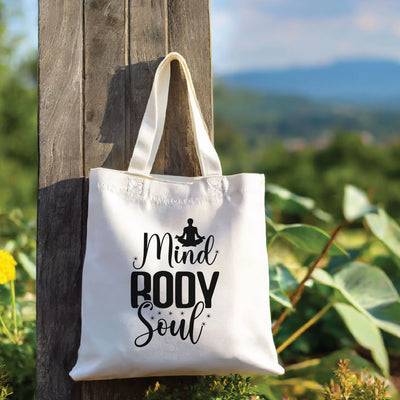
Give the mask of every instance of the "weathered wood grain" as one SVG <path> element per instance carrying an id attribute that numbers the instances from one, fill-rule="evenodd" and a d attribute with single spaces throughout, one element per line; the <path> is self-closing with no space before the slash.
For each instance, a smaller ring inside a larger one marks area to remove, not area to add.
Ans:
<path id="1" fill-rule="evenodd" d="M 191 71 L 201 107 L 210 132 L 212 128 L 212 97 L 208 1 L 148 0 L 67 0 L 39 0 L 39 146 L 38 265 L 37 387 L 36 400 L 137 400 L 142 399 L 147 387 L 155 382 L 155 378 L 132 379 L 75 383 L 67 376 L 76 359 L 80 331 L 81 277 L 86 231 L 87 184 L 85 180 L 91 167 L 103 166 L 116 169 L 127 169 L 143 115 L 157 65 L 168 51 L 178 51 L 186 57 Z M 165 134 L 153 171 L 184 175 L 199 175 L 190 128 L 186 88 L 177 65 L 173 65 L 171 88 Z M 191 377 L 163 377 L 158 381 L 175 386 L 192 381 Z"/>
<path id="2" fill-rule="evenodd" d="M 101 166 L 117 169 L 124 169 L 125 159 L 125 99 L 126 95 L 125 91 L 126 85 L 125 81 L 126 47 L 126 32 L 125 19 L 127 15 L 125 0 L 104 1 L 100 0 L 86 0 L 84 8 L 84 57 L 85 61 L 84 76 L 85 81 L 84 88 L 84 166 L 85 176 L 88 176 L 90 168 Z"/>
<path id="3" fill-rule="evenodd" d="M 175 0 L 168 1 L 168 42 L 169 46 L 168 51 L 176 51 L 182 54 L 185 58 L 189 66 L 200 107 L 211 138 L 213 137 L 213 109 L 211 55 L 211 40 L 210 25 L 209 0 L 187 0 L 183 1 Z"/>
<path id="4" fill-rule="evenodd" d="M 167 12 L 168 28 L 168 51 L 177 51 L 184 56 L 190 69 L 199 103 L 211 137 L 213 124 L 212 101 L 211 56 L 211 45 L 209 11 L 209 0 L 169 0 Z M 156 160 L 153 172 L 175 175 L 197 176 L 201 174 L 195 149 L 189 111 L 186 85 L 183 80 L 183 74 L 176 61 L 172 63 L 170 93 L 164 135 Z"/>
<path id="5" fill-rule="evenodd" d="M 38 212 L 37 273 L 37 381 L 36 400 L 59 399 L 79 399 L 79 385 L 72 383 L 67 374 L 75 362 L 77 345 L 79 341 L 80 297 L 81 286 L 82 236 L 83 221 L 82 216 L 82 131 L 82 2 L 78 0 L 39 0 L 39 179 Z"/>
<path id="6" fill-rule="evenodd" d="M 82 168 L 81 138 L 82 130 L 82 21 L 82 3 L 78 0 L 72 0 L 67 3 L 61 0 L 39 0 L 39 130 L 40 166 L 39 187 L 44 188 L 63 179 L 80 177 Z"/>
<path id="7" fill-rule="evenodd" d="M 159 63 L 168 52 L 167 11 L 167 0 L 140 1 L 136 0 L 131 0 L 129 27 L 129 63 L 130 67 L 129 72 L 130 94 L 127 104 L 130 116 L 130 121 L 126 144 L 127 159 L 130 160 L 136 140 L 147 102 L 143 100 L 148 98 L 150 93 L 153 80 L 156 69 Z"/>

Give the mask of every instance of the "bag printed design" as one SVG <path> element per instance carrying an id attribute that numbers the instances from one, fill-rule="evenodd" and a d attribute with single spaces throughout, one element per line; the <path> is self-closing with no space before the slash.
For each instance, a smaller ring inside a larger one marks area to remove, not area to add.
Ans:
<path id="1" fill-rule="evenodd" d="M 180 54 L 170 53 L 160 64 L 156 72 L 153 85 L 128 170 L 120 171 L 103 168 L 92 168 L 89 175 L 89 193 L 86 249 L 82 279 L 82 317 L 81 340 L 77 361 L 69 375 L 75 380 L 112 379 L 148 376 L 228 374 L 233 373 L 258 374 L 281 374 L 284 370 L 279 364 L 272 336 L 269 303 L 268 260 L 266 248 L 265 203 L 265 177 L 260 174 L 243 174 L 223 176 L 218 156 L 209 138 L 197 101 L 187 65 Z M 202 176 L 196 177 L 153 175 L 151 171 L 160 142 L 165 121 L 170 80 L 170 62 L 177 59 L 182 66 L 188 89 L 189 106 L 196 148 Z"/>
<path id="2" fill-rule="evenodd" d="M 211 318 L 212 298 L 217 285 L 220 271 L 215 271 L 212 267 L 218 256 L 218 250 L 214 249 L 215 240 L 213 235 L 201 236 L 193 223 L 193 219 L 189 218 L 182 234 L 174 237 L 170 233 L 166 233 L 161 237 L 157 234 L 144 233 L 142 257 L 139 261 L 136 256 L 133 262 L 134 270 L 131 274 L 131 307 L 136 310 L 145 332 L 138 335 L 134 341 L 135 346 L 143 347 L 149 344 L 155 334 L 162 336 L 167 334 L 189 341 L 193 344 L 197 344 L 207 323 L 207 319 Z M 160 260 L 169 267 L 169 270 L 161 269 L 152 276 L 146 269 L 147 263 L 156 262 Z M 173 312 L 172 305 L 179 313 Z"/>

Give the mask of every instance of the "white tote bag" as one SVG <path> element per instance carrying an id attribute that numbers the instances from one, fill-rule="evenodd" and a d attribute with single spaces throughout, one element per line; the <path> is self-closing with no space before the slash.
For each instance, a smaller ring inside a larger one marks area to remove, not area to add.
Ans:
<path id="1" fill-rule="evenodd" d="M 82 296 L 82 331 L 77 363 L 69 374 L 75 380 L 90 380 L 152 376 L 244 373 L 251 374 L 282 374 L 284 369 L 279 365 L 272 336 L 269 303 L 268 263 L 266 245 L 264 197 L 264 176 L 260 174 L 241 174 L 223 177 L 218 156 L 208 136 L 195 94 L 189 71 L 184 59 L 178 53 L 170 53 L 159 65 L 128 171 L 97 168 L 90 170 L 87 245 L 83 271 Z M 170 79 L 170 62 L 177 59 L 183 68 L 187 81 L 190 111 L 197 153 L 202 171 L 202 177 L 150 175 L 164 127 Z"/>

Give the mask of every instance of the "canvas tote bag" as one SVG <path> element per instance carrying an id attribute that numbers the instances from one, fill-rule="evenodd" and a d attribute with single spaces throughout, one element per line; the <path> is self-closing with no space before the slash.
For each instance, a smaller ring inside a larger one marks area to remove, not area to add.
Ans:
<path id="1" fill-rule="evenodd" d="M 106 379 L 151 376 L 243 373 L 256 374 L 282 374 L 284 369 L 279 365 L 271 332 L 264 204 L 264 176 L 260 174 L 241 174 L 223 177 L 219 159 L 207 133 L 186 62 L 179 53 L 171 53 L 159 64 L 128 171 L 94 168 L 89 174 L 89 202 L 86 252 L 83 271 L 82 298 L 82 331 L 77 363 L 69 374 L 75 380 Z M 172 60 L 179 60 L 187 81 L 190 112 L 196 147 L 202 173 L 201 177 L 164 176 L 150 174 L 161 138 L 165 120 L 170 80 L 170 65 Z"/>

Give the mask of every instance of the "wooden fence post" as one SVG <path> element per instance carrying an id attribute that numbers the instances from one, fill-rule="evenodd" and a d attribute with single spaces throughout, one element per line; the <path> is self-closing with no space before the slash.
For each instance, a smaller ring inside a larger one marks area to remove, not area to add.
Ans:
<path id="1" fill-rule="evenodd" d="M 211 78 L 209 0 L 39 0 L 39 163 L 37 289 L 37 400 L 137 400 L 142 399 L 146 389 L 155 379 L 149 378 L 74 383 L 67 374 L 75 363 L 80 337 L 81 278 L 85 245 L 87 206 L 87 178 L 90 168 L 101 166 L 126 170 L 150 90 L 155 70 L 162 57 L 170 51 L 178 51 L 186 58 L 191 70 L 200 105 L 210 132 L 212 134 L 212 83 Z M 174 174 L 197 175 L 199 171 L 192 141 L 185 87 L 178 65 L 172 65 L 172 81 L 174 88 L 170 94 L 165 132 L 153 172 Z M 160 380 L 175 385 L 190 381 L 194 378 L 177 377 Z"/>

